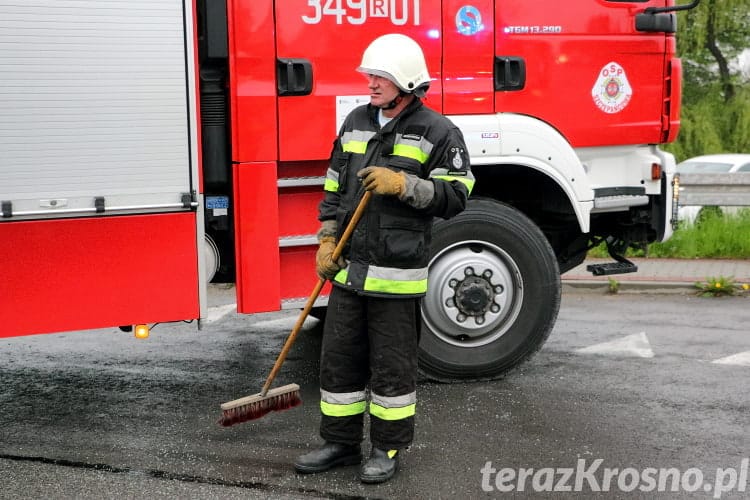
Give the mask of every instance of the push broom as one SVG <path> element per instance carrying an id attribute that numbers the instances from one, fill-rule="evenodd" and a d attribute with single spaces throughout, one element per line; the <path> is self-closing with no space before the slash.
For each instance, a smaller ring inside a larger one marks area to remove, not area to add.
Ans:
<path id="1" fill-rule="evenodd" d="M 260 392 L 256 394 L 221 404 L 222 414 L 219 424 L 226 427 L 236 424 L 260 418 L 270 412 L 286 410 L 301 404 L 299 393 L 300 387 L 296 384 L 289 384 L 278 388 L 270 389 L 272 383 L 280 369 L 305 320 L 310 312 L 326 281 L 322 277 L 315 286 L 282 349 Z M 371 196 L 371 192 L 366 190 L 342 236 L 336 246 L 332 255 L 332 260 L 337 261 L 341 255 L 344 247 L 361 217 Z"/>

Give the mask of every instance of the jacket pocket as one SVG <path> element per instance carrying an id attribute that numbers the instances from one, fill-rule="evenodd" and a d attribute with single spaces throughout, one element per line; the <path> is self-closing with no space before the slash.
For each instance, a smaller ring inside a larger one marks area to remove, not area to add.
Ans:
<path id="1" fill-rule="evenodd" d="M 427 222 L 409 217 L 401 217 L 382 213 L 379 226 L 380 232 L 378 251 L 380 264 L 387 267 L 412 267 L 419 266 L 424 257 L 427 250 L 425 242 L 425 226 Z"/>
<path id="2" fill-rule="evenodd" d="M 352 154 L 344 152 L 335 152 L 332 161 L 332 165 L 338 170 L 338 181 L 339 183 L 338 192 L 344 194 L 347 190 L 347 185 L 349 174 L 349 167 L 350 159 Z"/>

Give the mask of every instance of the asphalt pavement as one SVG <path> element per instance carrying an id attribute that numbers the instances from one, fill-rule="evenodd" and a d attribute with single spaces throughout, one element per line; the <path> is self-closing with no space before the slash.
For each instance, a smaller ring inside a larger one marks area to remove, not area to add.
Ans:
<path id="1" fill-rule="evenodd" d="M 687 293 L 697 291 L 696 283 L 705 283 L 714 279 L 725 278 L 738 285 L 750 284 L 750 259 L 677 259 L 655 258 L 635 258 L 629 259 L 638 266 L 638 271 L 634 273 L 619 274 L 607 276 L 594 276 L 586 270 L 587 265 L 611 261 L 611 259 L 600 259 L 588 259 L 582 264 L 561 275 L 564 287 L 580 289 L 608 289 L 611 279 L 617 281 L 620 292 L 649 290 L 663 292 Z"/>
<path id="2" fill-rule="evenodd" d="M 537 355 L 502 380 L 442 385 L 420 380 L 414 444 L 402 454 L 401 470 L 388 484 L 362 485 L 355 466 L 338 468 L 323 474 L 299 475 L 293 470 L 294 459 L 318 444 L 320 322 L 310 317 L 288 356 L 276 384 L 299 383 L 303 406 L 228 428 L 217 426 L 221 402 L 257 392 L 299 313 L 296 309 L 255 315 L 232 314 L 233 306 L 215 305 L 214 321 L 207 320 L 201 330 L 181 322 L 158 325 L 146 341 L 114 328 L 0 339 L 0 500 L 54 499 L 298 499 L 558 499 L 747 499 L 750 484 L 747 380 L 750 373 L 750 313 L 744 297 L 705 299 L 686 294 L 564 293 L 554 332 Z M 233 301 L 234 289 L 216 287 L 209 295 Z"/>

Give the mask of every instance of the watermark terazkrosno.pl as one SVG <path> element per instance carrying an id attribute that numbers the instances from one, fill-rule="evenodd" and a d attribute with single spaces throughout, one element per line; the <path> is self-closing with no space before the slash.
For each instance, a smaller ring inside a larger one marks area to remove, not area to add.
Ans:
<path id="1" fill-rule="evenodd" d="M 737 467 L 720 467 L 704 473 L 702 469 L 693 467 L 684 470 L 672 467 L 622 468 L 602 467 L 604 460 L 599 458 L 594 460 L 578 459 L 575 467 L 523 468 L 495 467 L 491 461 L 487 461 L 481 469 L 481 487 L 486 492 L 510 492 L 514 491 L 553 492 L 607 492 L 611 491 L 628 492 L 692 492 L 703 491 L 718 499 L 724 494 L 731 492 L 745 492 L 748 487 L 748 475 L 750 467 L 750 458 L 740 459 Z"/>

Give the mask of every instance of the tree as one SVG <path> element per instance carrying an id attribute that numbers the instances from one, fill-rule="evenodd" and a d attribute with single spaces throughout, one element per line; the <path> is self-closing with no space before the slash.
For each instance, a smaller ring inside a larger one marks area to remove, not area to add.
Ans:
<path id="1" fill-rule="evenodd" d="M 684 63 L 682 128 L 678 140 L 667 148 L 677 156 L 678 161 L 702 154 L 726 152 L 750 152 L 750 91 L 746 88 L 749 83 L 736 62 L 742 51 L 750 48 L 750 0 L 702 0 L 698 7 L 678 14 L 678 51 Z"/>
<path id="2" fill-rule="evenodd" d="M 678 49 L 686 65 L 685 84 L 688 90 L 699 90 L 719 84 L 725 103 L 735 97 L 735 90 L 742 78 L 740 68 L 730 66 L 741 52 L 750 46 L 750 0 L 702 0 L 697 8 L 680 12 L 678 35 Z"/>

